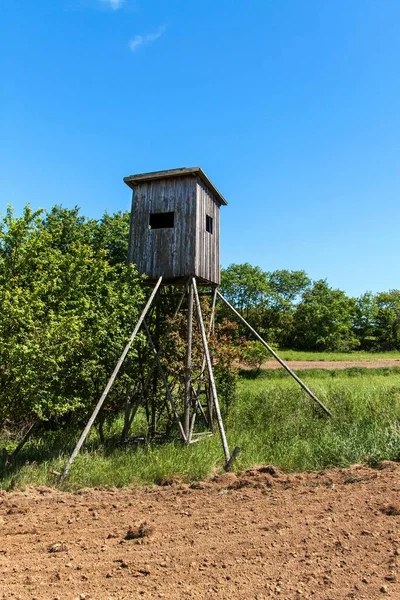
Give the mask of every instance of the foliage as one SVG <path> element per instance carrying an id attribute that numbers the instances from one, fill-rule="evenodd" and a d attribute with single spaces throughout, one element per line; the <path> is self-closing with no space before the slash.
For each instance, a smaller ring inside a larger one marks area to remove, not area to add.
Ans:
<path id="1" fill-rule="evenodd" d="M 360 343 L 360 346 L 364 349 L 372 350 L 376 349 L 379 345 L 376 326 L 377 309 L 376 298 L 371 292 L 367 292 L 356 299 L 353 322 L 353 330 Z"/>
<path id="2" fill-rule="evenodd" d="M 100 395 L 126 342 L 143 302 L 143 290 L 134 267 L 126 264 L 129 223 L 128 214 L 105 215 L 99 222 L 80 216 L 78 208 L 66 209 L 56 206 L 49 211 L 33 211 L 28 205 L 18 218 L 9 207 L 0 224 L 0 299 L 2 308 L 0 319 L 0 428 L 18 431 L 36 422 L 49 422 L 54 429 L 73 418 L 76 427 L 87 417 Z M 144 433 L 151 438 L 161 426 L 168 432 L 174 425 L 174 416 L 166 399 L 165 386 L 149 345 L 143 332 L 138 338 L 113 387 L 98 420 L 102 437 L 104 428 L 124 406 L 126 419 L 123 436 L 125 440 L 139 400 L 144 409 Z M 186 316 L 179 313 L 172 327 L 171 319 L 178 290 L 169 290 L 148 320 L 157 349 L 164 346 L 161 354 L 165 373 L 179 412 L 183 414 L 184 382 L 184 360 L 186 349 Z M 230 344 L 233 335 L 237 337 L 237 328 L 224 319 L 217 323 L 210 340 L 219 392 L 225 414 L 235 395 L 239 344 Z M 209 387 L 208 377 L 204 375 L 203 352 L 198 325 L 195 318 L 192 359 L 197 388 Z M 204 314 L 208 319 L 209 307 L 204 304 Z"/>
<path id="3" fill-rule="evenodd" d="M 248 263 L 242 264 L 232 264 L 226 269 L 222 271 L 221 280 L 221 290 L 223 294 L 232 304 L 245 314 L 247 314 L 251 307 L 256 307 L 265 302 L 270 289 L 266 273 L 256 266 L 252 266 Z"/>
<path id="4" fill-rule="evenodd" d="M 271 354 L 265 347 L 262 343 L 257 340 L 248 343 L 243 353 L 243 360 L 244 364 L 252 369 L 259 370 L 264 362 L 273 358 Z"/>
<path id="5" fill-rule="evenodd" d="M 304 293 L 301 301 L 297 307 L 294 318 L 294 332 L 293 337 L 294 347 L 301 349 L 345 351 L 358 347 L 359 343 L 353 332 L 352 325 L 355 306 L 354 300 L 347 297 L 343 291 L 330 288 L 325 280 L 321 280 L 314 283 L 312 287 Z"/>
<path id="6" fill-rule="evenodd" d="M 107 236 L 111 243 L 110 222 L 87 220 L 80 216 L 77 208 L 70 210 L 55 207 L 49 212 L 32 210 L 27 205 L 21 216 L 16 218 L 10 206 L 0 224 L 0 301 L 2 309 L 0 316 L 0 425 L 17 426 L 39 420 L 54 420 L 72 413 L 85 415 L 98 398 L 99 394 L 114 366 L 138 312 L 143 296 L 135 269 L 110 258 L 112 251 L 103 248 L 95 241 L 101 237 L 103 228 L 107 226 Z M 123 377 L 112 392 L 118 398 L 128 383 Z"/>
<path id="7" fill-rule="evenodd" d="M 263 330 L 270 341 L 278 345 L 285 346 L 290 345 L 294 322 L 294 317 L 297 304 L 303 293 L 311 286 L 311 281 L 304 271 L 277 270 L 267 274 L 272 292 L 267 306 L 261 321 Z"/>
<path id="8" fill-rule="evenodd" d="M 289 304 L 295 302 L 299 297 L 311 284 L 311 280 L 304 271 L 276 270 L 267 275 L 272 289 L 275 294 L 275 301 L 281 305 L 285 302 Z"/>
<path id="9" fill-rule="evenodd" d="M 390 291 L 377 294 L 375 301 L 376 303 L 376 314 L 375 318 L 376 324 L 376 334 L 379 347 L 387 350 L 396 349 L 400 349 L 400 290 L 392 290 Z"/>
<path id="10" fill-rule="evenodd" d="M 266 273 L 256 266 L 253 266 L 248 263 L 242 264 L 231 264 L 227 269 L 223 269 L 221 273 L 221 282 L 220 291 L 233 306 L 238 309 L 253 327 L 260 329 L 262 316 L 266 307 L 271 290 Z M 219 314 L 225 318 L 230 318 L 230 313 L 228 308 L 224 306 L 219 308 Z"/>
<path id="11" fill-rule="evenodd" d="M 213 367 L 219 398 L 221 402 L 224 417 L 228 415 L 231 405 L 236 398 L 238 369 L 239 359 L 246 345 L 244 339 L 239 336 L 239 327 L 237 323 L 225 319 L 221 322 L 216 324 L 210 339 L 210 349 L 212 353 L 214 362 Z"/>

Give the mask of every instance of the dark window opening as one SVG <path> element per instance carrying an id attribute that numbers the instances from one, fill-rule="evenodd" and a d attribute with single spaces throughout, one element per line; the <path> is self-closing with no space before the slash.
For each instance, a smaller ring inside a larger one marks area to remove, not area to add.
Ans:
<path id="1" fill-rule="evenodd" d="M 150 229 L 173 228 L 174 226 L 174 212 L 168 212 L 164 213 L 150 213 L 149 226 Z"/>
<path id="2" fill-rule="evenodd" d="M 207 215 L 206 216 L 206 231 L 210 233 L 211 235 L 213 232 L 213 219 L 211 216 Z"/>

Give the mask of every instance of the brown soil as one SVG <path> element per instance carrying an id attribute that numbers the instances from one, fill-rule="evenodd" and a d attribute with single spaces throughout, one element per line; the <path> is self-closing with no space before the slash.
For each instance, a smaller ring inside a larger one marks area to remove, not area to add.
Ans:
<path id="1" fill-rule="evenodd" d="M 320 600 L 400 598 L 399 562 L 400 558 L 400 464 L 384 462 L 379 470 L 357 465 L 349 469 L 336 469 L 319 473 L 286 475 L 271 467 L 254 468 L 240 475 L 226 474 L 201 484 L 115 490 L 84 490 L 74 494 L 43 488 L 0 494 L 0 599 L 49 600 L 162 598 L 167 599 L 243 599 Z"/>
<path id="2" fill-rule="evenodd" d="M 400 360 L 396 359 L 381 359 L 383 360 L 359 361 L 285 361 L 288 366 L 293 370 L 316 369 L 326 369 L 330 370 L 335 369 L 344 369 L 353 367 L 376 368 L 400 366 Z M 261 368 L 268 369 L 273 369 L 282 368 L 280 364 L 274 360 L 264 362 Z"/>

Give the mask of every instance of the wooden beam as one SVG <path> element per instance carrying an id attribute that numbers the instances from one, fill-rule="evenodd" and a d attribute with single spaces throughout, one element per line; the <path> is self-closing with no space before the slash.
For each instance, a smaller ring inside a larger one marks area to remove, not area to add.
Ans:
<path id="1" fill-rule="evenodd" d="M 190 427 L 190 419 L 191 397 L 191 368 L 192 346 L 193 324 L 193 286 L 191 281 L 189 284 L 188 306 L 187 329 L 187 342 L 185 366 L 185 387 L 184 410 L 184 429 L 186 440 L 189 441 Z"/>

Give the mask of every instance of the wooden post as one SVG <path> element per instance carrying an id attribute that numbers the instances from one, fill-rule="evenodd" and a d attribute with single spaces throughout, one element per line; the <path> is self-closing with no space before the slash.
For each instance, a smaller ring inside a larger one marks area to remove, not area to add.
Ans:
<path id="1" fill-rule="evenodd" d="M 215 313 L 217 294 L 217 287 L 213 287 L 212 292 L 212 304 L 209 324 L 208 331 L 208 339 L 209 339 L 214 329 L 215 317 Z M 212 430 L 213 426 L 213 405 L 212 392 L 210 389 L 207 394 L 208 419 L 205 419 L 209 422 L 209 426 Z M 199 379 L 204 383 L 204 373 L 206 365 L 206 357 L 204 353 L 202 364 L 201 371 Z"/>
<path id="2" fill-rule="evenodd" d="M 269 351 L 274 357 L 297 382 L 302 388 L 324 411 L 328 416 L 332 416 L 329 410 L 315 395 L 294 372 L 290 368 L 278 355 L 258 333 L 251 326 L 242 316 L 224 297 L 217 289 L 217 294 L 223 301 L 234 313 L 248 328 L 253 334 Z"/>
<path id="3" fill-rule="evenodd" d="M 201 404 L 200 397 L 200 391 L 199 389 L 195 390 L 193 384 L 192 386 L 192 393 L 195 400 L 194 405 L 197 411 L 197 409 L 198 409 L 202 416 L 207 426 L 210 427 L 210 424 L 208 419 Z"/>
<path id="4" fill-rule="evenodd" d="M 192 438 L 194 426 L 196 418 L 196 410 L 197 404 L 197 400 L 196 398 L 196 402 L 193 408 L 193 409 L 191 417 L 189 434 L 187 442 L 188 443 L 190 444 L 192 442 Z"/>
<path id="5" fill-rule="evenodd" d="M 182 438 L 186 443 L 187 438 L 184 430 L 181 423 L 174 399 L 170 390 L 167 379 L 164 372 L 160 359 L 152 338 L 151 334 L 145 321 L 144 322 L 144 327 L 147 335 L 161 375 L 171 407 L 175 417 Z"/>
<path id="6" fill-rule="evenodd" d="M 215 287 L 213 288 L 212 297 L 212 304 L 209 324 L 207 337 L 209 339 L 214 329 L 215 312 L 216 304 L 217 292 L 217 288 Z M 204 378 L 203 377 L 206 364 L 206 359 L 204 354 L 201 371 L 200 379 Z"/>
<path id="7" fill-rule="evenodd" d="M 137 412 L 142 401 L 142 397 L 140 395 L 136 400 L 136 401 L 132 409 L 130 409 L 130 412 L 127 418 L 126 423 L 124 423 L 124 428 L 121 437 L 121 442 L 125 444 L 128 442 L 128 437 L 131 426 L 135 416 Z"/>
<path id="8" fill-rule="evenodd" d="M 128 436 L 129 430 L 130 421 L 131 409 L 131 393 L 127 393 L 125 401 L 124 414 L 124 423 L 121 436 L 121 442 L 126 442 Z"/>
<path id="9" fill-rule="evenodd" d="M 199 326 L 200 326 L 201 333 L 206 360 L 212 390 L 214 406 L 218 425 L 226 462 L 226 466 L 230 465 L 230 454 L 225 432 L 221 414 L 219 404 L 215 382 L 213 372 L 211 359 L 209 351 L 208 343 L 202 315 L 195 277 L 192 280 L 192 285 L 194 292 L 197 310 Z"/>
<path id="10" fill-rule="evenodd" d="M 189 284 L 188 307 L 187 339 L 187 344 L 185 366 L 185 389 L 184 412 L 184 429 L 186 440 L 189 441 L 190 427 L 190 418 L 191 396 L 191 367 L 192 345 L 193 323 L 193 286 L 191 281 Z"/>
<path id="11" fill-rule="evenodd" d="M 41 423 L 40 421 L 35 421 L 29 428 L 17 446 L 9 456 L 5 449 L 5 464 L 12 463 L 16 458 L 19 453 L 25 445 L 29 440 L 34 432 L 40 427 Z"/>
<path id="12" fill-rule="evenodd" d="M 215 312 L 217 296 L 217 287 L 213 287 L 212 292 L 212 303 L 210 319 L 208 336 L 210 337 L 214 330 L 215 318 Z"/>
<path id="13" fill-rule="evenodd" d="M 173 317 L 172 321 L 175 321 L 179 312 L 183 301 L 186 294 L 186 285 L 185 287 L 180 298 Z"/>
<path id="14" fill-rule="evenodd" d="M 119 360 L 92 414 L 73 451 L 60 477 L 60 484 L 65 479 L 89 432 L 107 396 L 127 354 L 137 334 L 148 311 L 151 306 L 160 286 L 162 281 L 162 277 L 160 277 L 157 282 L 151 295 L 145 307 L 142 312 L 131 336 L 121 355 Z"/>

